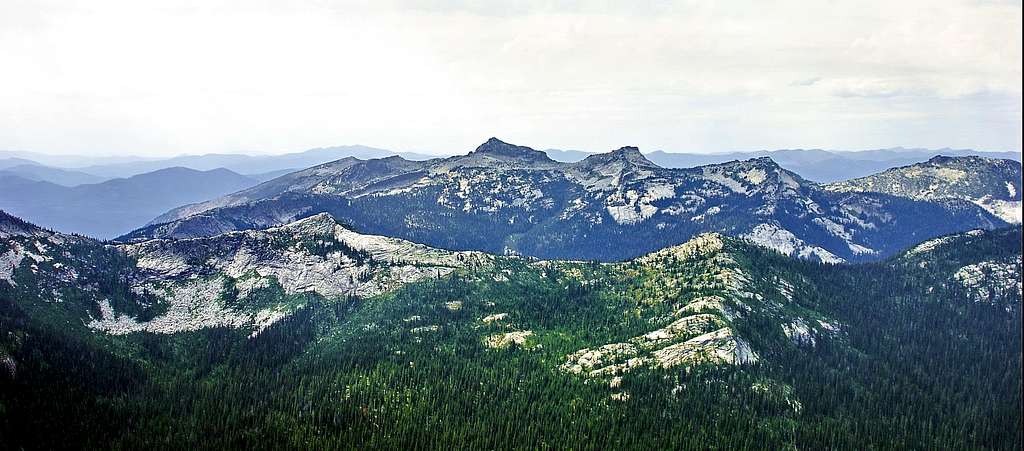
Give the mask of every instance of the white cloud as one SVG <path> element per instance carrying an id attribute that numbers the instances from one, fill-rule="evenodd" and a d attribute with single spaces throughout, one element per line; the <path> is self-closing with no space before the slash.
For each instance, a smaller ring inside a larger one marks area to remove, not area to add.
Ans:
<path id="1" fill-rule="evenodd" d="M 499 8 L 492 2 L 182 2 L 147 8 L 143 2 L 7 2 L 0 3 L 0 54 L 5 56 L 0 78 L 0 148 L 63 152 L 168 153 L 255 150 L 293 150 L 322 145 L 361 143 L 399 149 L 463 152 L 491 134 L 538 147 L 605 149 L 627 144 L 686 151 L 787 147 L 965 146 L 1020 149 L 1021 55 L 1021 6 L 1011 2 L 655 2 L 639 8 L 623 2 L 514 2 Z"/>

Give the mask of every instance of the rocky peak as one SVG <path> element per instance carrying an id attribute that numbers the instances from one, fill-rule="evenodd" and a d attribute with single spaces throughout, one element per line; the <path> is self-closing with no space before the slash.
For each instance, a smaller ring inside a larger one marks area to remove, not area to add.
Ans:
<path id="1" fill-rule="evenodd" d="M 533 160 L 548 161 L 553 161 L 543 152 L 524 146 L 518 146 L 504 142 L 494 137 L 492 137 L 475 149 L 470 155 L 485 155 L 503 159 L 507 158 Z"/>
<path id="2" fill-rule="evenodd" d="M 639 150 L 637 147 L 631 146 L 625 146 L 611 152 L 611 156 L 616 159 L 619 159 L 630 163 L 637 166 L 654 167 L 661 167 L 646 158 Z"/>
<path id="3" fill-rule="evenodd" d="M 276 228 L 272 228 L 268 230 L 280 229 L 284 230 L 288 230 L 296 232 L 304 232 L 311 233 L 329 231 L 333 231 L 334 227 L 338 224 L 330 214 L 326 213 L 319 213 Z"/>
<path id="4" fill-rule="evenodd" d="M 705 178 L 730 187 L 734 191 L 750 194 L 754 192 L 767 193 L 781 193 L 789 195 L 795 195 L 808 183 L 798 175 L 779 166 L 772 158 L 766 156 L 741 161 L 737 160 L 723 163 L 703 166 L 699 167 Z"/>
<path id="5" fill-rule="evenodd" d="M 637 259 L 637 261 L 644 262 L 648 262 L 657 261 L 666 257 L 671 257 L 683 261 L 695 258 L 705 257 L 716 253 L 722 251 L 728 238 L 721 234 L 716 232 L 707 232 L 694 236 L 684 243 L 662 249 L 646 255 Z"/>
<path id="6" fill-rule="evenodd" d="M 317 165 L 298 172 L 307 171 L 318 169 L 326 169 L 345 168 L 364 161 L 353 156 L 348 156 L 346 157 Z"/>
<path id="7" fill-rule="evenodd" d="M 776 174 L 785 173 L 797 177 L 799 177 L 780 167 L 771 157 L 765 156 L 746 160 L 735 160 L 722 163 L 706 165 L 701 167 L 706 172 L 712 172 L 724 174 L 738 174 L 754 170 L 763 172 L 765 176 L 774 179 Z"/>
<path id="8" fill-rule="evenodd" d="M 781 168 L 770 156 L 763 156 L 761 157 L 753 158 L 745 161 L 756 166 L 763 168 L 772 168 L 770 169 Z"/>
<path id="9" fill-rule="evenodd" d="M 1004 160 L 974 155 L 960 156 L 954 156 L 936 155 L 921 165 L 944 166 L 999 166 L 1008 163 L 1013 166 L 1013 160 Z M 897 170 L 902 168 L 893 168 Z M 917 165 L 910 165 L 912 167 Z"/>
<path id="10" fill-rule="evenodd" d="M 637 147 L 627 146 L 607 153 L 591 155 L 575 165 L 579 167 L 593 170 L 607 167 L 615 165 L 616 167 L 621 166 L 622 169 L 631 168 L 661 168 L 658 165 L 650 161 L 641 153 Z"/>
<path id="11" fill-rule="evenodd" d="M 954 157 L 939 155 L 935 155 L 926 162 L 929 164 L 938 165 L 947 164 L 958 160 Z"/>

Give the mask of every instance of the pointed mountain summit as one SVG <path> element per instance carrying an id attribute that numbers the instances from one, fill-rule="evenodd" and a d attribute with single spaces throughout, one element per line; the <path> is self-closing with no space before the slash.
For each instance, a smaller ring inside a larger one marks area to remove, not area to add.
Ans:
<path id="1" fill-rule="evenodd" d="M 449 170 L 460 168 L 521 169 L 550 169 L 563 164 L 551 159 L 546 153 L 524 146 L 520 146 L 504 142 L 498 138 L 492 137 L 469 153 L 464 155 L 459 155 L 447 158 L 438 163 L 435 167 Z"/>

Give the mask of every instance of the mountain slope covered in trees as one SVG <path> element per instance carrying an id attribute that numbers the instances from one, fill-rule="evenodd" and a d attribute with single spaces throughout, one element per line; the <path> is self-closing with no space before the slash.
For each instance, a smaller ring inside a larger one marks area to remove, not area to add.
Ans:
<path id="1" fill-rule="evenodd" d="M 92 447 L 409 448 L 429 443 L 438 448 L 867 448 L 1018 449 L 1021 445 L 1020 227 L 967 233 L 930 240 L 888 260 L 858 265 L 829 265 L 789 258 L 746 241 L 710 234 L 622 263 L 563 262 L 441 251 L 394 239 L 356 234 L 324 215 L 265 231 L 238 232 L 206 238 L 113 246 L 47 231 L 0 213 L 0 419 L 0 439 L 19 448 Z M 277 272 L 287 267 L 322 271 L 344 281 L 342 287 L 312 283 L 326 277 Z M 204 324 L 205 305 L 243 320 Z M 192 324 L 198 327 L 117 329 L 125 325 Z M 191 309 L 174 310 L 180 299 L 193 299 Z"/>

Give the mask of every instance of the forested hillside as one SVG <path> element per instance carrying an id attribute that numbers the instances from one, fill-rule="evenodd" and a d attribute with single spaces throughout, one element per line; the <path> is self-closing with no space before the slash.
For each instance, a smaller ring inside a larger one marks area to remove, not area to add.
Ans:
<path id="1" fill-rule="evenodd" d="M 14 448 L 383 448 L 598 449 L 621 448 L 840 448 L 1019 449 L 1021 445 L 1020 228 L 973 232 L 929 241 L 887 261 L 858 265 L 828 265 L 793 259 L 744 241 L 711 234 L 620 264 L 565 262 L 455 254 L 352 234 L 341 225 L 324 228 L 326 217 L 260 233 L 117 247 L 43 230 L 4 216 L 0 238 L 0 441 Z M 172 314 L 180 287 L 216 277 L 222 282 L 205 302 L 252 320 L 172 330 L 120 331 L 106 326 L 192 320 L 198 309 Z M 264 274 L 282 258 L 302 258 L 333 271 L 354 271 L 350 286 L 303 285 L 284 273 L 256 284 L 233 270 L 244 261 L 249 271 Z M 359 293 L 370 280 L 407 266 L 432 268 L 431 273 Z M 200 274 L 172 272 L 179 255 Z M 405 258 L 388 261 L 380 246 L 394 246 Z M 258 313 L 276 306 L 285 313 L 263 321 Z M 252 243 L 263 243 L 267 254 L 251 254 Z"/>

